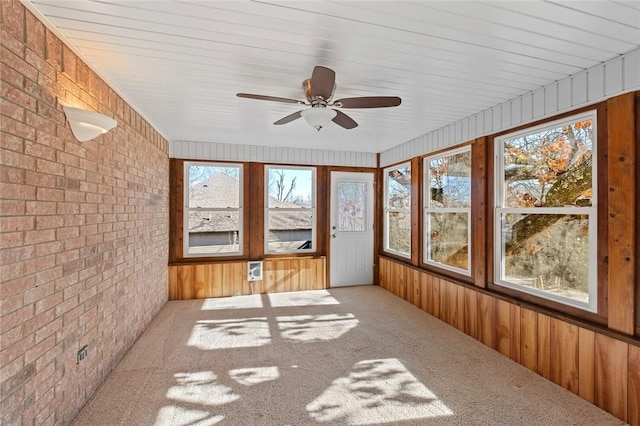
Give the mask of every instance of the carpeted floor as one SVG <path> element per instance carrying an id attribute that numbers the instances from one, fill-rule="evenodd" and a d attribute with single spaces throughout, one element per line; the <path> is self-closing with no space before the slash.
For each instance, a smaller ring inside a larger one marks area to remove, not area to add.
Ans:
<path id="1" fill-rule="evenodd" d="M 169 302 L 74 421 L 73 425 L 306 425 L 311 424 L 368 425 L 619 425 L 623 423 L 577 396 L 548 381 L 379 287 L 366 286 L 339 289 L 217 299 Z"/>

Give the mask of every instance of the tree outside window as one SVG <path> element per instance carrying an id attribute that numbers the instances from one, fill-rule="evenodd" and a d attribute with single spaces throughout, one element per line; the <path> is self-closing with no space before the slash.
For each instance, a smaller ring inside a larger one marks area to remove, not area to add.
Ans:
<path id="1" fill-rule="evenodd" d="M 388 251 L 404 257 L 411 257 L 411 166 L 409 162 L 401 165 L 388 168 L 384 170 L 384 184 L 385 196 L 384 213 L 385 217 L 384 224 L 384 249 Z"/>

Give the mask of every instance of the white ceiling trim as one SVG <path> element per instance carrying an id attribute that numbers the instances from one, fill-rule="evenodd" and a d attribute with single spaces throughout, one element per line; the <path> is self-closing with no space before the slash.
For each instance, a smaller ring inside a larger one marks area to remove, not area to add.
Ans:
<path id="1" fill-rule="evenodd" d="M 479 113 L 465 118 L 380 153 L 380 166 L 384 167 L 462 143 L 476 138 L 511 129 L 520 125 L 546 118 L 605 100 L 611 97 L 640 89 L 640 48 L 581 72 L 485 110 Z"/>

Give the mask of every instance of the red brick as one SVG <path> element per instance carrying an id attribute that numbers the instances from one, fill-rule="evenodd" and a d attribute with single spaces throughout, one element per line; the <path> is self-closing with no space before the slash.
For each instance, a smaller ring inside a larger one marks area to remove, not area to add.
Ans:
<path id="1" fill-rule="evenodd" d="M 29 95 L 20 88 L 6 84 L 2 84 L 0 87 L 0 93 L 3 98 L 3 111 L 5 107 L 16 109 L 21 114 L 16 114 L 13 118 L 24 123 L 25 117 L 24 110 L 35 111 L 36 109 L 37 102 L 35 98 Z M 4 114 L 8 116 L 11 114 Z M 3 128 L 4 126 L 4 120 L 3 122 Z M 10 115 L 14 116 L 14 114 Z"/>
<path id="2" fill-rule="evenodd" d="M 22 294 L 18 294 L 8 298 L 0 299 L 0 310 L 3 314 L 7 314 L 16 311 L 24 306 L 24 299 Z M 3 337 L 2 343 L 6 344 Z"/>
<path id="3" fill-rule="evenodd" d="M 45 230 L 34 230 L 25 232 L 25 244 L 34 244 L 51 241 L 55 240 L 55 231 L 47 229 Z"/>
<path id="4" fill-rule="evenodd" d="M 10 167 L 5 166 L 0 168 L 0 182 L 13 183 L 18 183 L 22 184 L 25 183 L 25 171 L 21 169 Z M 0 190 L 2 188 L 0 185 Z"/>
<path id="5" fill-rule="evenodd" d="M 5 217 L 2 221 L 2 232 L 20 231 L 31 230 L 35 229 L 35 218 L 31 216 L 15 216 L 11 217 Z"/>
<path id="6" fill-rule="evenodd" d="M 31 245 L 26 246 L 11 248 L 2 248 L 0 251 L 0 263 L 7 265 L 15 263 L 19 263 L 25 259 L 30 259 L 34 254 L 35 250 L 35 246 Z"/>
<path id="7" fill-rule="evenodd" d="M 63 73 L 67 75 L 74 82 L 76 78 L 76 64 L 77 58 L 74 52 L 70 48 L 65 45 L 63 48 L 63 70 L 62 68 Z"/>
<path id="8" fill-rule="evenodd" d="M 3 44 L 0 50 L 0 60 L 2 60 L 4 66 L 10 67 L 21 73 L 24 77 L 33 81 L 37 80 L 38 73 L 37 69 L 26 60 L 24 58 L 25 54 L 23 45 L 19 51 L 18 51 L 12 46 L 7 47 L 8 37 L 6 39 L 5 36 L 6 32 L 1 28 L 2 33 L 0 39 L 2 39 Z"/>
<path id="9" fill-rule="evenodd" d="M 3 198 L 7 199 L 22 200 L 31 200 L 35 199 L 36 189 L 35 187 L 29 185 L 19 184 L 4 183 L 2 186 L 2 194 Z"/>
<path id="10" fill-rule="evenodd" d="M 10 232 L 0 233 L 0 246 L 4 248 L 17 247 L 21 246 L 25 244 L 25 237 L 24 232 L 20 231 L 21 232 Z"/>
<path id="11" fill-rule="evenodd" d="M 26 209 L 24 201 L 8 200 L 0 200 L 0 216 L 7 216 L 20 215 L 25 213 Z"/>
<path id="12" fill-rule="evenodd" d="M 25 31 L 24 20 L 25 22 L 25 8 L 16 0 L 7 0 L 1 2 L 2 13 L 3 27 L 15 38 L 20 41 L 24 41 Z"/>
<path id="13" fill-rule="evenodd" d="M 59 241 L 53 241 L 46 243 L 41 243 L 35 246 L 35 256 L 42 256 L 59 253 L 63 250 L 63 242 Z M 56 217 L 55 215 L 51 217 Z"/>
<path id="14" fill-rule="evenodd" d="M 64 174 L 64 165 L 55 162 L 42 159 L 36 159 L 36 170 L 40 172 L 45 173 L 63 176 Z"/>
<path id="15" fill-rule="evenodd" d="M 12 166 L 17 168 L 28 169 L 34 169 L 36 164 L 36 159 L 30 156 L 25 155 L 17 152 L 3 151 L 0 162 L 1 161 L 3 165 Z"/>
<path id="16" fill-rule="evenodd" d="M 20 73 L 12 68 L 6 67 L 0 67 L 0 78 L 2 79 L 2 83 L 10 85 L 20 90 L 24 90 L 24 83 L 25 79 Z"/>
<path id="17" fill-rule="evenodd" d="M 46 188 L 38 187 L 37 190 L 37 200 L 42 201 L 63 201 L 65 196 L 65 191 L 58 189 L 50 188 Z"/>
<path id="18" fill-rule="evenodd" d="M 4 132 L 0 132 L 0 148 L 5 150 L 14 151 L 18 153 L 24 153 L 24 139 L 9 134 Z M 6 164 L 1 155 L 0 157 L 0 164 Z M 5 155 L 5 153 L 2 154 Z"/>
<path id="19" fill-rule="evenodd" d="M 41 201 L 26 201 L 26 214 L 31 215 L 43 215 L 56 214 L 57 208 L 57 202 Z"/>
<path id="20" fill-rule="evenodd" d="M 40 56 L 44 56 L 45 48 L 45 26 L 31 13 L 27 10 L 26 15 L 26 45 Z"/>

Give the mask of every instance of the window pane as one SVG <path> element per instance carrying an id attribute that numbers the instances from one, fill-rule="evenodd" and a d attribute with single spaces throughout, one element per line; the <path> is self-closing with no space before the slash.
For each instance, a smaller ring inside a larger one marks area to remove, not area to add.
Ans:
<path id="1" fill-rule="evenodd" d="M 338 196 L 338 231 L 343 232 L 361 232 L 365 230 L 366 219 L 365 214 L 365 193 L 366 187 L 364 182 L 339 182 L 337 186 Z"/>
<path id="2" fill-rule="evenodd" d="M 589 215 L 569 214 L 505 214 L 501 217 L 503 224 L 502 247 L 504 254 L 504 273 L 503 280 L 513 284 L 530 287 L 583 302 L 589 302 Z"/>
<path id="3" fill-rule="evenodd" d="M 466 151 L 457 154 L 435 158 L 429 161 L 428 165 L 429 169 L 430 189 L 430 208 L 449 207 L 470 207 L 471 203 L 471 151 Z"/>
<path id="4" fill-rule="evenodd" d="M 409 212 L 388 212 L 388 226 L 387 241 L 388 247 L 386 248 L 409 255 L 410 253 L 411 229 L 411 217 Z"/>
<path id="5" fill-rule="evenodd" d="M 308 249 L 312 249 L 313 221 L 312 210 L 299 208 L 299 210 L 287 211 L 270 210 L 267 215 L 268 225 L 268 238 L 267 251 L 291 251 Z"/>
<path id="6" fill-rule="evenodd" d="M 268 167 L 268 189 L 269 193 L 268 200 L 268 208 L 313 207 L 313 169 L 281 168 Z"/>
<path id="7" fill-rule="evenodd" d="M 188 179 L 189 183 L 188 208 L 236 208 L 240 207 L 240 167 L 234 166 L 213 166 L 197 164 L 193 164 L 188 166 Z"/>
<path id="8" fill-rule="evenodd" d="M 389 208 L 397 208 L 406 209 L 410 208 L 411 200 L 411 169 L 409 164 L 398 168 L 388 170 L 386 183 L 387 187 L 387 204 Z"/>
<path id="9" fill-rule="evenodd" d="M 592 178 L 593 122 L 589 119 L 583 119 L 503 141 L 504 175 L 504 207 L 541 207 L 592 206 Z"/>
<path id="10" fill-rule="evenodd" d="M 429 250 L 429 260 L 453 267 L 468 270 L 468 213 L 432 213 L 428 215 L 427 229 L 428 228 L 427 238 L 429 238 L 428 246 Z"/>
<path id="11" fill-rule="evenodd" d="M 239 253 L 240 216 L 238 211 L 227 211 L 223 212 L 217 211 L 189 211 L 189 228 L 187 246 L 187 254 L 208 254 L 213 255 Z"/>

